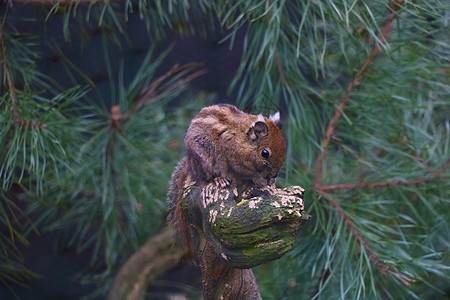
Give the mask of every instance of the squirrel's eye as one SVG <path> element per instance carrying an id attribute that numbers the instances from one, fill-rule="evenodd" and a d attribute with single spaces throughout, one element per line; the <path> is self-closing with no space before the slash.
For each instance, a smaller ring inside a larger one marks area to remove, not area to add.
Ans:
<path id="1" fill-rule="evenodd" d="M 264 159 L 268 159 L 271 155 L 270 149 L 267 149 L 265 148 L 261 150 L 261 155 Z"/>

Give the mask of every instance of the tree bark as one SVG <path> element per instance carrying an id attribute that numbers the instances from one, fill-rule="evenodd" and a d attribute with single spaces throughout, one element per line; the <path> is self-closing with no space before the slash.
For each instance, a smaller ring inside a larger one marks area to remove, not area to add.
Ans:
<path id="1" fill-rule="evenodd" d="M 217 187 L 215 183 L 208 183 L 204 185 L 186 178 L 183 195 L 181 202 L 182 212 L 194 230 L 192 231 L 197 257 L 202 275 L 203 291 L 204 299 L 245 299 L 256 300 L 261 298 L 255 278 L 251 268 L 258 265 L 280 258 L 292 248 L 300 226 L 309 220 L 309 216 L 304 212 L 303 195 L 304 190 L 300 187 L 296 186 L 280 189 L 272 187 L 262 190 L 255 191 L 251 188 L 240 192 L 230 187 L 223 188 Z"/>
<path id="2" fill-rule="evenodd" d="M 199 265 L 202 273 L 203 295 L 205 300 L 214 299 L 231 299 L 254 300 L 258 300 L 262 299 L 259 292 L 255 277 L 251 269 L 239 269 L 233 268 L 222 258 L 218 256 L 212 247 L 208 245 L 206 240 L 203 236 L 200 242 L 198 254 Z"/>

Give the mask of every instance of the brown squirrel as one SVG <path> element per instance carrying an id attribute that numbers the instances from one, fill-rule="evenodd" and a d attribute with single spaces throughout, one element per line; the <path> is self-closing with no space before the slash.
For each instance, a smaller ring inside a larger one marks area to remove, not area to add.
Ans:
<path id="1" fill-rule="evenodd" d="M 242 186 L 260 188 L 274 185 L 277 175 L 286 157 L 286 144 L 281 131 L 282 126 L 279 112 L 268 118 L 258 115 L 248 114 L 231 105 L 223 104 L 204 107 L 196 117 L 192 119 L 184 140 L 187 155 L 182 159 L 173 173 L 169 188 L 167 201 L 170 213 L 169 220 L 177 228 L 177 232 L 182 243 L 193 253 L 193 248 L 191 228 L 183 216 L 180 203 L 182 191 L 185 180 L 189 176 L 196 182 L 205 183 L 214 182 L 220 188 L 232 187 L 237 188 Z"/>

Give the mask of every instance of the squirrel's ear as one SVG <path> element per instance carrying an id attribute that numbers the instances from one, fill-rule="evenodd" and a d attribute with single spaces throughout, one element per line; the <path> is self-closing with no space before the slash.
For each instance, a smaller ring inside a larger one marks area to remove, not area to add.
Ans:
<path id="1" fill-rule="evenodd" d="M 275 123 L 280 130 L 282 129 L 282 124 L 280 118 L 280 114 L 281 113 L 277 112 L 275 114 L 270 116 L 269 119 Z"/>
<path id="2" fill-rule="evenodd" d="M 255 141 L 259 139 L 268 135 L 268 131 L 269 131 L 268 127 L 265 122 L 264 117 L 260 114 L 255 122 L 253 122 L 248 131 L 247 134 L 252 141 Z"/>

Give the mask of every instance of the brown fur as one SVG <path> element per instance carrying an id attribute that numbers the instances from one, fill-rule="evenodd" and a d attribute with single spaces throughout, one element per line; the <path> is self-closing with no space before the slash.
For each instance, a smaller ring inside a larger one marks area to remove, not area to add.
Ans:
<path id="1" fill-rule="evenodd" d="M 195 181 L 204 182 L 222 182 L 221 186 L 225 187 L 229 185 L 237 187 L 242 185 L 260 188 L 273 184 L 285 159 L 286 151 L 286 145 L 281 130 L 281 124 L 278 114 L 269 118 L 248 114 L 241 111 L 234 106 L 226 104 L 222 105 L 215 105 L 203 108 L 191 122 L 185 137 L 186 156 L 182 161 L 173 174 L 168 199 L 169 205 L 172 209 L 172 221 L 177 224 L 179 234 L 183 240 L 191 238 L 186 236 L 186 228 L 179 229 L 187 225 L 182 215 L 179 202 L 181 197 L 182 182 L 188 173 L 192 176 Z"/>
<path id="2" fill-rule="evenodd" d="M 286 145 L 280 129 L 274 122 L 264 117 L 262 122 L 258 122 L 257 126 L 261 123 L 266 123 L 267 131 L 252 139 L 251 132 L 252 125 L 258 120 L 258 116 L 245 113 L 230 105 L 215 105 L 203 108 L 197 116 L 192 120 L 185 139 L 188 163 L 196 179 L 206 181 L 210 181 L 217 177 L 227 178 L 234 185 L 238 185 L 246 181 L 250 181 L 258 187 L 273 184 L 275 178 L 285 159 Z M 261 149 L 267 149 L 272 153 L 268 160 L 261 156 Z"/>

